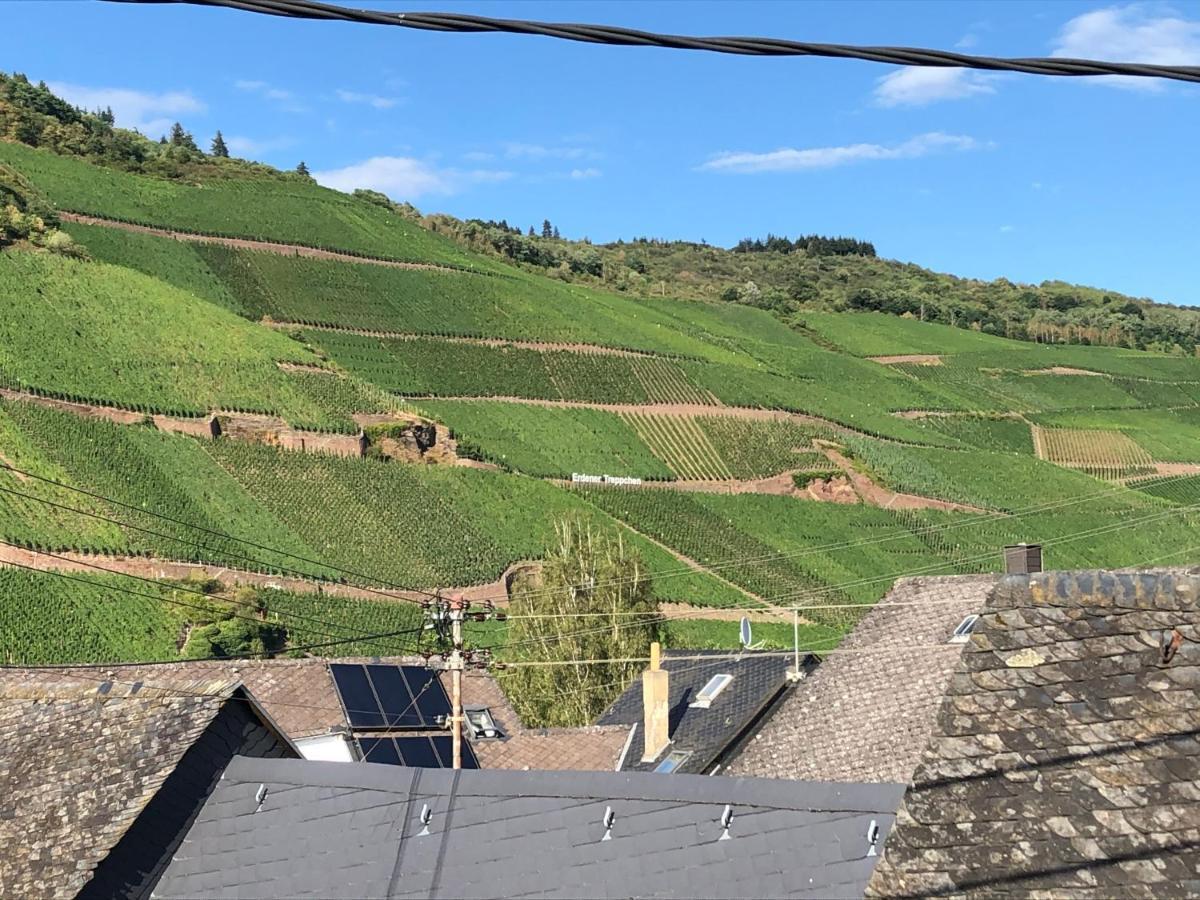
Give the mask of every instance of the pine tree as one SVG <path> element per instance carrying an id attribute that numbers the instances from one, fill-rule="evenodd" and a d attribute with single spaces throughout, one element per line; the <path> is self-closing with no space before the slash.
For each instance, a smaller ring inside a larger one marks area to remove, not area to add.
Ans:
<path id="1" fill-rule="evenodd" d="M 298 164 L 295 170 L 297 174 L 311 178 L 309 170 L 304 161 L 302 159 Z"/>
<path id="2" fill-rule="evenodd" d="M 536 237 L 536 233 L 535 229 L 533 225 L 529 226 L 528 237 Z"/>
<path id="3" fill-rule="evenodd" d="M 222 134 L 219 129 L 212 141 L 210 152 L 212 156 L 222 158 L 228 158 L 230 154 Z"/>
<path id="4" fill-rule="evenodd" d="M 560 239 L 559 230 L 556 225 L 553 229 L 553 235 L 552 235 L 555 240 Z"/>
<path id="5" fill-rule="evenodd" d="M 172 146 L 184 148 L 184 149 L 198 152 L 198 148 L 192 135 L 185 130 L 180 123 L 176 122 L 171 129 L 169 142 Z"/>
<path id="6" fill-rule="evenodd" d="M 542 227 L 542 237 L 548 239 L 553 236 L 553 230 L 549 219 L 544 219 Z"/>

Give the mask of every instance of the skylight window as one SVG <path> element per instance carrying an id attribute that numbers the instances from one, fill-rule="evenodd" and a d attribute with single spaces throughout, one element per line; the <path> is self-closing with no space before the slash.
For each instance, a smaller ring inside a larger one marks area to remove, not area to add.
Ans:
<path id="1" fill-rule="evenodd" d="M 693 708 L 709 708 L 718 695 L 733 681 L 733 674 L 717 674 L 710 679 L 697 695 L 696 699 L 688 705 Z"/>
<path id="2" fill-rule="evenodd" d="M 974 629 L 979 619 L 979 615 L 969 615 L 957 626 L 949 640 L 950 643 L 966 643 Z"/>
<path id="3" fill-rule="evenodd" d="M 504 733 L 495 722 L 489 708 L 466 709 L 464 713 L 471 731 L 471 737 L 475 739 L 496 739 L 504 737 Z"/>
<path id="4" fill-rule="evenodd" d="M 689 759 L 692 753 L 684 751 L 672 751 L 655 767 L 654 772 L 661 774 L 673 774 Z"/>

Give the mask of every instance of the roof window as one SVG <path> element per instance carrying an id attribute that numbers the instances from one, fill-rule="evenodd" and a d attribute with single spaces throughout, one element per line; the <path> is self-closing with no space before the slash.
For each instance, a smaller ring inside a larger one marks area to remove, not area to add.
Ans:
<path id="1" fill-rule="evenodd" d="M 655 767 L 654 772 L 661 774 L 673 774 L 689 759 L 692 754 L 686 751 L 672 751 Z"/>
<path id="2" fill-rule="evenodd" d="M 979 615 L 969 615 L 957 626 L 949 640 L 950 643 L 966 643 L 970 635 L 973 631 L 979 619 Z"/>
<path id="3" fill-rule="evenodd" d="M 474 708 L 464 710 L 467 723 L 471 730 L 471 738 L 476 739 L 496 739 L 505 737 L 504 733 L 495 722 L 489 708 Z"/>
<path id="4" fill-rule="evenodd" d="M 697 695 L 695 700 L 688 705 L 692 708 L 709 708 L 718 695 L 733 681 L 733 674 L 717 674 L 710 679 Z"/>

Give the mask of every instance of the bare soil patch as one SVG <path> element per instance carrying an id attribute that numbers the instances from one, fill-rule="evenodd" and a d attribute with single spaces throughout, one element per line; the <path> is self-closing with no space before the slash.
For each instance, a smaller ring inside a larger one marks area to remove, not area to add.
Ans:
<path id="1" fill-rule="evenodd" d="M 886 365 L 901 364 L 906 364 L 930 366 L 941 366 L 943 362 L 941 355 L 925 354 L 906 354 L 898 355 L 866 357 L 872 361 Z"/>
<path id="2" fill-rule="evenodd" d="M 861 502 L 861 498 L 855 490 L 849 478 L 843 475 L 827 478 L 820 478 L 814 479 L 807 484 L 802 493 L 806 498 L 822 502 L 829 502 L 845 504 L 855 504 Z"/>
<path id="3" fill-rule="evenodd" d="M 1047 368 L 1035 370 L 1026 370 L 1024 374 L 1029 375 L 1042 375 L 1046 374 L 1055 375 L 1069 375 L 1082 376 L 1105 377 L 1104 373 L 1076 368 L 1063 366 L 1052 366 Z"/>
<path id="4" fill-rule="evenodd" d="M 498 348 L 508 347 L 542 352 L 563 351 L 582 354 L 644 358 L 672 359 L 660 354 L 585 343 L 552 342 L 491 338 L 476 338 L 461 336 L 382 331 L 330 325 L 313 325 L 274 320 L 262 323 L 279 330 L 301 329 L 341 333 L 399 341 L 426 341 Z"/>
<path id="5" fill-rule="evenodd" d="M 1200 474 L 1200 464 L 1194 463 L 1168 462 L 1157 462 L 1153 464 L 1154 468 L 1153 476 L 1170 476 L 1179 475 Z"/>

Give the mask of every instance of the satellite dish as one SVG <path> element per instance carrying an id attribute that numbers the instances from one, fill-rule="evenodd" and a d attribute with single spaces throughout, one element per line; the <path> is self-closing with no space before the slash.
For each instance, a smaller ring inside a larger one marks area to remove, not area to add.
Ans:
<path id="1" fill-rule="evenodd" d="M 752 641 L 752 628 L 750 620 L 747 616 L 742 616 L 740 623 L 740 627 L 739 631 L 740 641 L 744 650 L 754 650 L 759 649 L 763 646 L 762 642 L 755 644 Z"/>

